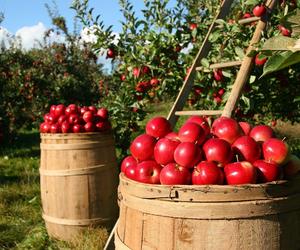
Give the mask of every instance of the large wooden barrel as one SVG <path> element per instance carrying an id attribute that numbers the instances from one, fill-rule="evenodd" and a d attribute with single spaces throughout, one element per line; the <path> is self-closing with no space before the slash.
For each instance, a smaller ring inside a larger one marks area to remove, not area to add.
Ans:
<path id="1" fill-rule="evenodd" d="M 69 241 L 80 231 L 88 227 L 97 226 L 112 227 L 118 215 L 117 193 L 118 179 L 118 174 L 114 142 L 112 134 L 108 133 L 90 133 L 68 134 L 41 134 L 40 180 L 43 215 L 49 235 L 56 238 Z"/>
<path id="2" fill-rule="evenodd" d="M 153 185 L 138 183 L 127 178 L 120 173 L 119 195 L 120 213 L 115 238 L 115 245 L 117 250 L 136 250 L 145 249 L 168 250 L 172 249 L 181 250 L 199 250 L 203 249 L 210 250 L 234 250 L 238 249 L 261 250 L 275 250 L 279 249 L 288 250 L 300 249 L 300 178 L 290 181 L 280 181 L 264 184 L 260 184 L 233 186 L 219 186 L 215 185 L 205 186 L 175 186 Z"/>

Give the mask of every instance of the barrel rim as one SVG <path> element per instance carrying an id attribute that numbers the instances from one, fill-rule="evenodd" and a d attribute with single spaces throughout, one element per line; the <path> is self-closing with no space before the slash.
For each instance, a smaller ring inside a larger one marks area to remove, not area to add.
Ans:
<path id="1" fill-rule="evenodd" d="M 112 130 L 107 130 L 109 131 L 97 132 L 91 132 L 73 133 L 40 133 L 40 138 L 45 139 L 60 139 L 64 138 L 69 139 L 73 137 L 76 138 L 88 137 L 95 136 L 111 135 L 112 134 Z"/>
<path id="2" fill-rule="evenodd" d="M 162 199 L 176 201 L 205 202 L 215 202 L 236 201 L 255 200 L 270 199 L 290 195 L 296 193 L 300 193 L 300 184 L 299 186 L 300 175 L 298 175 L 292 180 L 280 180 L 266 183 L 256 184 L 230 185 L 162 185 L 141 183 L 127 178 L 124 173 L 120 173 L 119 178 L 120 191 L 122 187 L 131 195 L 142 198 L 157 199 Z"/>

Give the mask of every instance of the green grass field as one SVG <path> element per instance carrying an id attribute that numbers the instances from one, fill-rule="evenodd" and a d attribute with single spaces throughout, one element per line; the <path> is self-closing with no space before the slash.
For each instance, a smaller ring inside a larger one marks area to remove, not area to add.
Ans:
<path id="1" fill-rule="evenodd" d="M 88 230 L 78 237 L 75 243 L 70 244 L 49 238 L 46 231 L 45 225 L 41 216 L 40 184 L 39 183 L 39 154 L 40 156 L 39 144 L 40 140 L 38 131 L 23 131 L 15 138 L 13 143 L 7 144 L 0 146 L 0 249 L 90 249 L 102 249 L 108 236 L 108 232 L 104 229 L 92 229 Z M 168 110 L 170 109 L 170 105 L 158 105 L 155 109 L 149 110 L 150 112 L 145 121 L 155 115 L 166 115 Z M 288 142 L 293 152 L 300 156 L 300 138 L 291 136 Z"/>

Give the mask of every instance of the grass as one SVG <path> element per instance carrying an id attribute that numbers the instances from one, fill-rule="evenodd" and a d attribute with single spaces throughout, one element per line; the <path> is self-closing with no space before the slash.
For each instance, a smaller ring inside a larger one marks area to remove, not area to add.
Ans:
<path id="1" fill-rule="evenodd" d="M 69 243 L 49 238 L 41 214 L 41 206 L 39 176 L 39 133 L 36 131 L 23 131 L 11 143 L 0 146 L 0 249 L 52 249 L 72 249 L 85 250 L 102 249 L 108 237 L 108 233 L 106 229 L 88 229 L 76 238 L 73 243 Z M 151 105 L 148 111 L 150 113 L 140 125 L 144 127 L 147 120 L 154 116 L 161 115 L 166 117 L 171 107 L 170 103 L 159 104 Z M 300 156 L 300 137 L 290 135 L 287 140 L 292 150 L 296 155 Z M 184 118 L 181 118 L 176 127 L 183 123 Z M 293 132 L 293 127 L 291 127 L 291 133 Z"/>

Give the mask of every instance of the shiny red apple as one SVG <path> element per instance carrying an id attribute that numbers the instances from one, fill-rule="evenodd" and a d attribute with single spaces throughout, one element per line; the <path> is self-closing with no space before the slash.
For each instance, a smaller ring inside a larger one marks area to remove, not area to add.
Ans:
<path id="1" fill-rule="evenodd" d="M 178 137 L 181 142 L 191 142 L 200 145 L 203 143 L 206 137 L 205 131 L 203 130 L 201 126 L 195 123 L 189 122 L 187 123 L 186 123 L 179 129 L 178 133 Z"/>
<path id="2" fill-rule="evenodd" d="M 143 183 L 154 184 L 159 184 L 160 182 L 160 174 L 162 167 L 154 161 L 152 160 L 146 160 L 148 161 L 143 161 L 137 164 L 135 171 L 135 180 Z"/>
<path id="3" fill-rule="evenodd" d="M 160 173 L 160 183 L 164 185 L 185 185 L 190 184 L 191 180 L 191 174 L 188 168 L 186 168 L 175 163 L 170 163 L 163 167 L 163 168 Z"/>
<path id="4" fill-rule="evenodd" d="M 130 166 L 136 167 L 138 163 L 136 159 L 132 156 L 130 155 L 126 157 L 125 157 L 122 162 L 121 165 L 121 172 L 125 173 L 127 168 Z"/>
<path id="5" fill-rule="evenodd" d="M 288 159 L 289 155 L 289 149 L 287 144 L 283 141 L 279 139 L 275 138 L 271 138 L 267 140 L 262 144 L 262 150 L 264 159 L 268 161 L 273 161 L 280 165 L 281 164 L 285 164 Z"/>
<path id="6" fill-rule="evenodd" d="M 266 125 L 258 125 L 254 127 L 253 127 L 249 134 L 249 136 L 253 138 L 255 141 L 259 142 L 263 142 L 269 139 L 270 138 L 274 137 L 274 132 L 272 128 L 270 126 Z"/>
<path id="7" fill-rule="evenodd" d="M 249 134 L 251 130 L 251 125 L 247 122 L 242 121 L 240 122 L 239 123 L 239 124 L 243 131 L 245 135 L 249 135 Z"/>
<path id="8" fill-rule="evenodd" d="M 163 137 L 172 131 L 171 126 L 171 125 L 167 119 L 163 117 L 157 116 L 159 117 L 155 117 L 149 120 L 146 125 L 146 134 L 147 134 L 156 138 L 161 138 Z"/>
<path id="9" fill-rule="evenodd" d="M 208 123 L 206 118 L 201 116 L 192 116 L 188 118 L 185 123 L 192 122 L 197 124 L 200 125 L 205 132 L 205 133 L 207 136 L 210 132 L 210 127 Z"/>
<path id="10" fill-rule="evenodd" d="M 237 121 L 231 118 L 225 117 L 220 117 L 213 122 L 212 127 L 212 134 L 221 139 L 223 139 L 230 143 L 231 144 L 239 137 L 243 135 L 244 135 L 242 128 L 240 126 Z"/>
<path id="11" fill-rule="evenodd" d="M 215 162 L 201 161 L 203 162 L 198 163 L 194 170 L 192 174 L 192 184 L 197 185 L 206 185 L 223 184 L 224 180 L 224 175 L 222 171 L 222 168 L 219 168 Z"/>
<path id="12" fill-rule="evenodd" d="M 260 146 L 252 137 L 248 136 L 240 136 L 232 145 L 232 147 L 234 154 L 237 154 L 239 158 L 239 160 L 246 161 L 252 163 L 257 160 L 260 159 L 261 155 L 261 150 Z"/>
<path id="13" fill-rule="evenodd" d="M 200 147 L 191 142 L 183 142 L 179 144 L 175 150 L 174 155 L 174 159 L 176 163 L 184 167 L 191 168 L 193 168 L 202 158 L 202 153 Z"/>
<path id="14" fill-rule="evenodd" d="M 259 159 L 261 160 L 256 160 L 253 164 L 253 166 L 257 168 L 257 173 L 258 177 L 257 181 L 260 183 L 270 182 L 273 181 L 278 180 L 281 172 L 281 168 L 279 167 L 277 163 L 270 161 L 263 160 Z"/>
<path id="15" fill-rule="evenodd" d="M 236 162 L 227 164 L 224 168 L 225 177 L 227 182 L 227 184 L 231 185 L 246 184 L 252 184 L 256 183 L 257 175 L 256 168 L 249 162 L 244 161 L 240 162 Z"/>
<path id="16" fill-rule="evenodd" d="M 171 140 L 167 138 L 162 138 L 158 140 L 154 148 L 154 158 L 157 163 L 163 165 L 165 165 L 169 163 L 174 162 L 174 153 L 176 148 L 180 143 L 180 142 L 175 140 Z"/>
<path id="17" fill-rule="evenodd" d="M 131 144 L 130 149 L 130 151 L 133 157 L 134 157 L 140 161 L 149 160 L 153 158 L 154 147 L 156 143 L 156 139 L 154 137 L 147 134 L 142 134 L 135 138 Z"/>
<path id="18" fill-rule="evenodd" d="M 233 157 L 233 153 L 231 147 L 231 145 L 226 141 L 222 139 L 216 138 L 211 138 L 205 142 L 203 146 L 203 150 L 206 160 L 216 162 L 220 164 L 220 166 L 223 166 L 231 161 Z"/>

